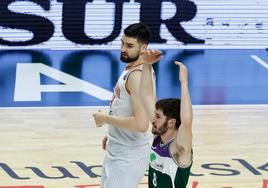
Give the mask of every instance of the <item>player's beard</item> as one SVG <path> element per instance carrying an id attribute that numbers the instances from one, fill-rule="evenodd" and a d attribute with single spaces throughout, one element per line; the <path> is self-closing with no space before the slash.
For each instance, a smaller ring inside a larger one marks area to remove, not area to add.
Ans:
<path id="1" fill-rule="evenodd" d="M 154 126 L 153 124 L 152 134 L 161 136 L 162 135 L 166 133 L 168 129 L 168 120 L 167 120 L 158 128 L 154 128 Z"/>
<path id="2" fill-rule="evenodd" d="M 122 53 L 121 51 L 120 60 L 125 63 L 130 63 L 135 61 L 139 58 L 139 54 L 135 55 L 137 56 L 131 57 L 126 54 L 127 53 Z"/>

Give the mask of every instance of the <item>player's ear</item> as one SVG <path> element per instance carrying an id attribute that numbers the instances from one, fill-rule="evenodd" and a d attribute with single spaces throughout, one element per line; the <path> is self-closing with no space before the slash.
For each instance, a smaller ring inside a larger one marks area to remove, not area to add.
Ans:
<path id="1" fill-rule="evenodd" d="M 176 125 L 176 119 L 174 118 L 170 119 L 169 118 L 168 123 L 170 127 L 175 127 Z"/>
<path id="2" fill-rule="evenodd" d="M 145 53 L 147 49 L 148 45 L 149 44 L 142 44 L 141 47 L 141 54 Z"/>

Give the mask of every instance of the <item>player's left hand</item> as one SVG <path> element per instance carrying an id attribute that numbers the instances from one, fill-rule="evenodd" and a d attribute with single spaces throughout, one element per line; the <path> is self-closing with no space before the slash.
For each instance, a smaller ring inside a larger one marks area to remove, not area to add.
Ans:
<path id="1" fill-rule="evenodd" d="M 94 113 L 93 114 L 94 120 L 97 128 L 98 127 L 101 127 L 107 122 L 105 121 L 107 116 L 106 113 L 105 114 L 102 110 L 98 110 L 98 112 Z"/>
<path id="2" fill-rule="evenodd" d="M 146 64 L 151 65 L 159 61 L 162 57 L 162 52 L 158 50 L 151 50 L 149 49 L 144 52 L 146 53 L 143 53 L 143 63 Z"/>

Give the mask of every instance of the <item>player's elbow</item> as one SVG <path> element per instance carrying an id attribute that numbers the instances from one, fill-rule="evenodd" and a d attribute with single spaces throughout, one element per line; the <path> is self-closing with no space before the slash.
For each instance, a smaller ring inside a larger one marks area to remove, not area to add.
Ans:
<path id="1" fill-rule="evenodd" d="M 140 132 L 147 132 L 148 128 L 148 126 L 146 127 L 144 126 L 140 128 Z"/>
<path id="2" fill-rule="evenodd" d="M 147 132 L 149 126 L 149 122 L 146 123 L 142 122 L 144 123 L 139 123 L 138 130 L 140 132 Z"/>

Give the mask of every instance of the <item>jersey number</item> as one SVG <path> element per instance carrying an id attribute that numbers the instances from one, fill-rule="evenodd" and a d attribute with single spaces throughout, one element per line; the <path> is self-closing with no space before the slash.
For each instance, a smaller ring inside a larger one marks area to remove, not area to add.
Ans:
<path id="1" fill-rule="evenodd" d="M 157 176 L 155 172 L 153 174 L 153 183 L 154 187 L 157 187 Z"/>

